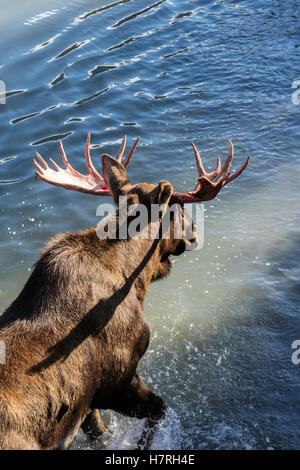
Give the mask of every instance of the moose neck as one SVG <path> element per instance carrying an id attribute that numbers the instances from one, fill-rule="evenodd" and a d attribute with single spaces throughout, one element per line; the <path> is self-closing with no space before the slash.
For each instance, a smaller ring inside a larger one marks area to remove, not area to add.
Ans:
<path id="1" fill-rule="evenodd" d="M 115 282 L 118 289 L 125 285 L 130 286 L 134 285 L 138 299 L 143 302 L 145 295 L 150 283 L 154 279 L 158 279 L 157 273 L 159 269 L 161 258 L 164 248 L 164 240 L 152 236 L 153 227 L 149 224 L 142 232 L 137 233 L 137 236 L 133 238 L 127 238 L 128 234 L 129 220 L 126 211 L 122 218 L 119 208 L 116 212 L 102 220 L 94 233 L 99 237 L 98 242 L 100 245 L 101 259 L 104 260 L 104 257 L 109 260 L 107 264 L 110 270 L 115 273 Z M 115 228 L 111 231 L 111 227 L 115 224 Z M 142 234 L 147 236 L 143 239 Z"/>
<path id="2" fill-rule="evenodd" d="M 142 303 L 146 294 L 147 290 L 160 262 L 161 252 L 161 240 L 157 239 L 146 239 L 134 238 L 136 239 L 116 240 L 113 245 L 113 252 L 115 260 L 118 264 L 122 283 L 126 283 L 129 287 L 133 286 L 135 287 L 138 300 Z"/>

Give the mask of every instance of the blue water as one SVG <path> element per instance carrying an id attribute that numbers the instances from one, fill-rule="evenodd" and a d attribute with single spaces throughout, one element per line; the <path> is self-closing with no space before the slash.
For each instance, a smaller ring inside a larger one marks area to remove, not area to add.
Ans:
<path id="1" fill-rule="evenodd" d="M 217 156 L 227 156 L 227 138 L 234 140 L 237 168 L 249 153 L 252 157 L 249 167 L 241 177 L 222 191 L 216 200 L 205 204 L 205 241 L 203 249 L 176 259 L 172 276 L 150 287 L 144 308 L 152 331 L 150 347 L 140 364 L 139 373 L 152 389 L 163 396 L 168 406 L 167 416 L 153 445 L 157 449 L 300 449 L 300 366 L 291 362 L 291 343 L 300 338 L 300 318 L 299 143 L 300 106 L 292 102 L 293 82 L 299 79 L 300 40 L 299 3 L 295 0 L 196 1 L 180 0 L 64 1 L 49 0 L 24 6 L 13 0 L 7 18 L 1 19 L 0 78 L 6 85 L 6 104 L 0 104 L 0 211 L 1 215 L 0 276 L 0 312 L 5 309 L 21 289 L 43 243 L 57 232 L 78 230 L 97 224 L 96 210 L 100 198 L 64 190 L 35 180 L 32 160 L 35 151 L 59 159 L 58 140 L 62 138 L 71 163 L 80 171 L 84 171 L 84 143 L 88 130 L 92 133 L 92 156 L 96 167 L 100 166 L 100 154 L 106 152 L 115 155 L 125 132 L 130 142 L 139 134 L 141 142 L 128 171 L 131 182 L 169 180 L 180 191 L 191 189 L 195 183 L 195 169 L 191 141 L 197 144 L 206 165 L 214 167 Z M 100 442 L 92 444 L 80 433 L 74 446 L 82 448 L 134 448 L 141 424 L 107 411 L 108 432 Z"/>

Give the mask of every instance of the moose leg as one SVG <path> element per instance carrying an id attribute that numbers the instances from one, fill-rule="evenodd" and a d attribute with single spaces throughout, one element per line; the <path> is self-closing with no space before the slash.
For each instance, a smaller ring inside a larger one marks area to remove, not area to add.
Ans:
<path id="1" fill-rule="evenodd" d="M 139 378 L 136 373 L 130 385 L 120 397 L 117 404 L 113 409 L 128 416 L 140 418 L 147 418 L 143 432 L 138 442 L 138 449 L 149 449 L 153 440 L 157 426 L 163 418 L 165 414 L 165 405 L 162 399 L 151 391 Z"/>
<path id="2" fill-rule="evenodd" d="M 137 449 L 140 450 L 149 450 L 153 441 L 158 425 L 161 420 L 162 419 L 157 419 L 147 418 L 144 427 L 142 434 L 137 443 Z"/>
<path id="3" fill-rule="evenodd" d="M 99 409 L 110 409 L 127 416 L 134 417 L 142 419 L 147 418 L 145 427 L 141 437 L 138 442 L 138 447 L 141 449 L 149 448 L 153 439 L 157 425 L 163 418 L 165 414 L 165 405 L 162 399 L 151 391 L 139 378 L 136 373 L 130 383 L 123 388 L 116 391 L 114 395 L 105 400 L 96 393 L 92 401 L 91 406 L 92 410 Z"/>
<path id="4" fill-rule="evenodd" d="M 139 378 L 136 373 L 130 384 L 118 397 L 113 407 L 114 410 L 128 416 L 140 418 L 149 418 L 155 420 L 163 418 L 165 410 L 165 405 L 162 399 L 151 391 Z"/>
<path id="5" fill-rule="evenodd" d="M 100 412 L 100 410 L 96 409 L 92 409 L 87 415 L 81 426 L 84 432 L 92 439 L 97 439 L 103 435 L 106 430 L 106 426 Z"/>

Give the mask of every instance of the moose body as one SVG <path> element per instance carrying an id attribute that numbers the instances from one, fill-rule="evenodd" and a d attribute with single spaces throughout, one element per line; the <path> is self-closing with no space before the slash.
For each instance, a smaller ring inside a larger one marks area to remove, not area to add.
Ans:
<path id="1" fill-rule="evenodd" d="M 67 449 L 80 426 L 91 436 L 98 437 L 106 429 L 99 410 L 111 409 L 129 416 L 148 419 L 149 429 L 163 417 L 165 408 L 163 400 L 148 389 L 139 378 L 136 371 L 139 361 L 148 347 L 150 332 L 143 310 L 143 302 L 150 282 L 166 276 L 171 268 L 170 255 L 179 255 L 191 244 L 195 243 L 195 232 L 192 226 L 192 236 L 179 239 L 158 237 L 154 239 L 129 238 L 125 239 L 99 239 L 95 229 L 77 233 L 68 233 L 55 236 L 43 250 L 32 273 L 20 294 L 0 318 L 0 340 L 4 342 L 6 349 L 6 362 L 0 366 L 0 449 Z M 101 158 L 106 188 L 100 190 L 109 191 L 118 205 L 119 195 L 126 195 L 131 204 L 139 202 L 149 207 L 154 203 L 167 207 L 175 195 L 170 183 L 161 181 L 158 185 L 140 184 L 131 186 L 119 157 L 115 159 L 106 155 Z M 134 147 L 124 160 L 128 165 Z M 174 233 L 174 219 L 171 224 Z"/>
<path id="2" fill-rule="evenodd" d="M 67 448 L 91 408 L 105 409 L 109 408 L 134 416 L 160 415 L 163 410 L 163 402 L 142 384 L 136 374 L 136 368 L 149 343 L 150 331 L 143 313 L 143 300 L 148 286 L 152 278 L 156 274 L 157 254 L 152 254 L 150 262 L 145 262 L 146 245 L 141 250 L 135 240 L 125 241 L 118 246 L 98 238 L 95 229 L 86 232 L 56 236 L 43 252 L 22 292 L 0 319 L 0 336 L 6 345 L 6 364 L 1 366 L 0 448 Z M 150 401 L 143 410 L 143 399 Z"/>

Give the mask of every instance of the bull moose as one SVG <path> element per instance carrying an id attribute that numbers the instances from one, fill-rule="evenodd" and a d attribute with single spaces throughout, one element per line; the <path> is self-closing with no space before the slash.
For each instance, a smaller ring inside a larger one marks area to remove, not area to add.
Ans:
<path id="1" fill-rule="evenodd" d="M 0 365 L 0 449 L 68 449 L 80 426 L 90 436 L 96 438 L 103 434 L 106 427 L 99 410 L 111 409 L 128 416 L 146 419 L 147 426 L 139 444 L 141 448 L 150 444 L 157 422 L 164 417 L 165 403 L 143 383 L 136 372 L 139 361 L 148 347 L 150 331 L 143 312 L 143 302 L 151 281 L 165 277 L 171 270 L 170 255 L 179 255 L 196 244 L 196 234 L 191 221 L 188 233 L 179 239 L 174 236 L 175 217 L 169 217 L 170 237 L 163 237 L 161 232 L 155 239 L 133 237 L 109 239 L 99 239 L 95 228 L 80 232 L 55 235 L 44 248 L 24 288 L 0 318 L 0 339 L 6 346 L 6 363 Z M 88 174 L 83 175 L 73 169 L 68 161 L 61 141 L 60 148 L 64 169 L 51 159 L 53 170 L 38 153 L 34 164 L 39 178 L 49 183 L 73 190 L 96 195 L 111 195 L 117 207 L 116 218 L 118 222 L 118 205 L 120 196 L 127 196 L 128 204 L 143 203 L 148 209 L 153 203 L 165 208 L 176 202 L 184 215 L 183 204 L 213 199 L 225 184 L 235 179 L 247 166 L 249 159 L 234 173 L 229 173 L 233 157 L 233 146 L 230 140 L 229 154 L 223 168 L 219 158 L 215 170 L 208 174 L 204 169 L 197 149 L 193 143 L 198 172 L 198 180 L 195 190 L 185 194 L 176 192 L 168 181 L 161 181 L 156 185 L 145 183 L 131 185 L 125 171 L 138 143 L 138 138 L 122 161 L 126 143 L 126 135 L 116 158 L 102 154 L 102 177 L 92 163 L 89 150 L 90 133 L 84 150 Z M 160 227 L 166 211 L 162 210 L 159 219 Z"/>

